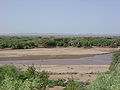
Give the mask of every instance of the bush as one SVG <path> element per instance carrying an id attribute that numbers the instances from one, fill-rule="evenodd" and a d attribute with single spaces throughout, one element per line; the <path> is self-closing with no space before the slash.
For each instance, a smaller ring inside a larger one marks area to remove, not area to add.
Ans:
<path id="1" fill-rule="evenodd" d="M 91 82 L 90 87 L 89 85 L 89 90 L 120 90 L 120 64 L 119 64 L 114 71 L 109 74 L 104 74 L 106 73 L 99 74 L 99 75 L 95 81 Z"/>
<path id="2" fill-rule="evenodd" d="M 116 43 L 111 43 L 110 46 L 112 48 L 117 48 L 118 47 Z"/>
<path id="3" fill-rule="evenodd" d="M 20 71 L 20 69 L 17 69 L 15 66 L 11 65 L 3 65 L 5 66 L 1 66 L 0 69 L 0 80 L 1 78 L 0 82 L 1 80 L 0 86 L 0 90 L 46 90 L 46 86 L 48 85 L 48 80 L 49 76 L 47 72 L 44 71 L 40 72 L 35 71 L 35 67 L 33 66 L 28 67 L 27 71 Z"/>
<path id="4" fill-rule="evenodd" d="M 57 46 L 66 46 L 64 41 L 59 41 L 58 43 L 57 41 Z"/>
<path id="5" fill-rule="evenodd" d="M 92 46 L 91 42 L 89 41 L 83 41 L 82 44 L 83 47 L 86 48 L 91 48 Z"/>
<path id="6" fill-rule="evenodd" d="M 41 41 L 41 45 L 46 48 L 49 48 L 57 46 L 56 45 L 55 41 L 53 40 L 48 39 L 44 39 Z"/>
<path id="7" fill-rule="evenodd" d="M 81 47 L 82 45 L 80 41 L 78 40 L 72 40 L 69 42 L 69 46 L 76 47 Z"/>
<path id="8" fill-rule="evenodd" d="M 67 81 L 63 79 L 59 79 L 57 80 L 49 80 L 48 85 L 48 87 L 53 88 L 55 86 L 61 86 L 65 87 L 66 86 L 66 82 L 64 81 Z"/>
<path id="9" fill-rule="evenodd" d="M 89 90 L 120 90 L 120 50 L 118 51 L 117 52 L 113 54 L 113 60 L 109 68 L 110 72 L 108 73 L 100 73 L 95 81 L 91 82 L 90 87 L 89 85 Z"/>
<path id="10" fill-rule="evenodd" d="M 0 90 L 37 90 L 38 83 L 36 79 L 32 79 L 31 77 L 31 79 L 27 79 L 23 81 L 20 79 L 18 80 L 12 77 L 10 77 L 6 76 L 1 85 Z M 42 89 L 38 89 L 41 90 L 46 90 L 44 89 L 40 88 Z"/>
<path id="11" fill-rule="evenodd" d="M 110 71 L 114 71 L 117 66 L 120 62 L 120 50 L 118 51 L 113 54 L 113 58 L 111 64 L 109 68 Z"/>
<path id="12" fill-rule="evenodd" d="M 11 65 L 3 65 L 5 66 L 1 66 L 0 69 L 0 82 L 4 79 L 6 75 L 11 77 L 15 77 L 17 75 L 18 71 L 18 70 L 15 66 Z"/>
<path id="13" fill-rule="evenodd" d="M 64 90 L 87 90 L 86 86 L 84 86 L 84 83 L 72 81 L 68 81 L 68 83 L 66 87 L 65 86 Z"/>

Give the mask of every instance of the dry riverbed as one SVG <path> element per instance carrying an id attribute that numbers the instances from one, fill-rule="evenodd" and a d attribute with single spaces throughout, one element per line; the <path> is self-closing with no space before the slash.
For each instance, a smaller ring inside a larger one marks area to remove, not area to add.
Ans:
<path id="1" fill-rule="evenodd" d="M 96 55 L 110 53 L 115 51 L 119 49 L 120 49 L 120 48 L 101 48 L 97 47 L 91 48 L 78 48 L 68 47 L 66 48 L 42 48 L 26 49 L 13 49 L 15 50 L 7 49 L 1 49 L 0 52 L 0 60 L 32 60 L 47 59 L 64 59 L 69 58 L 67 59 L 75 58 L 79 58 L 83 57 Z"/>

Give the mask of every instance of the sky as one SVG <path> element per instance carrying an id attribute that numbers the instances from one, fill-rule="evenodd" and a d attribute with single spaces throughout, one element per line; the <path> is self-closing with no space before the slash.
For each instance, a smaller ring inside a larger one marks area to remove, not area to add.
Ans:
<path id="1" fill-rule="evenodd" d="M 120 0 L 0 0 L 0 34 L 5 33 L 53 33 L 82 34 L 120 34 Z"/>

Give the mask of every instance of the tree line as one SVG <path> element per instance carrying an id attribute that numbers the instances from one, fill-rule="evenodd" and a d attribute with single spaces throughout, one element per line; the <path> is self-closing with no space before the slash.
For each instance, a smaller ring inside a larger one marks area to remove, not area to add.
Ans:
<path id="1" fill-rule="evenodd" d="M 41 47 L 49 48 L 56 47 L 79 47 L 90 48 L 95 46 L 100 47 L 110 47 L 114 48 L 120 46 L 120 38 L 119 36 L 117 37 L 118 36 L 114 37 L 56 37 L 50 36 L 52 37 L 32 36 L 0 36 L 0 48 L 5 48 L 20 49 L 38 48 Z"/>

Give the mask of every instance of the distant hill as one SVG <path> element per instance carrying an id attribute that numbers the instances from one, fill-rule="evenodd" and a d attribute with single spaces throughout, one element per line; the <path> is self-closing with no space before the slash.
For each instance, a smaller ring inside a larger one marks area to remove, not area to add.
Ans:
<path id="1" fill-rule="evenodd" d="M 94 37 L 99 36 L 120 36 L 120 34 L 75 34 L 61 33 L 1 33 L 3 34 L 0 33 L 1 36 L 84 36 L 82 37 L 93 36 L 93 37 L 96 36 Z"/>

